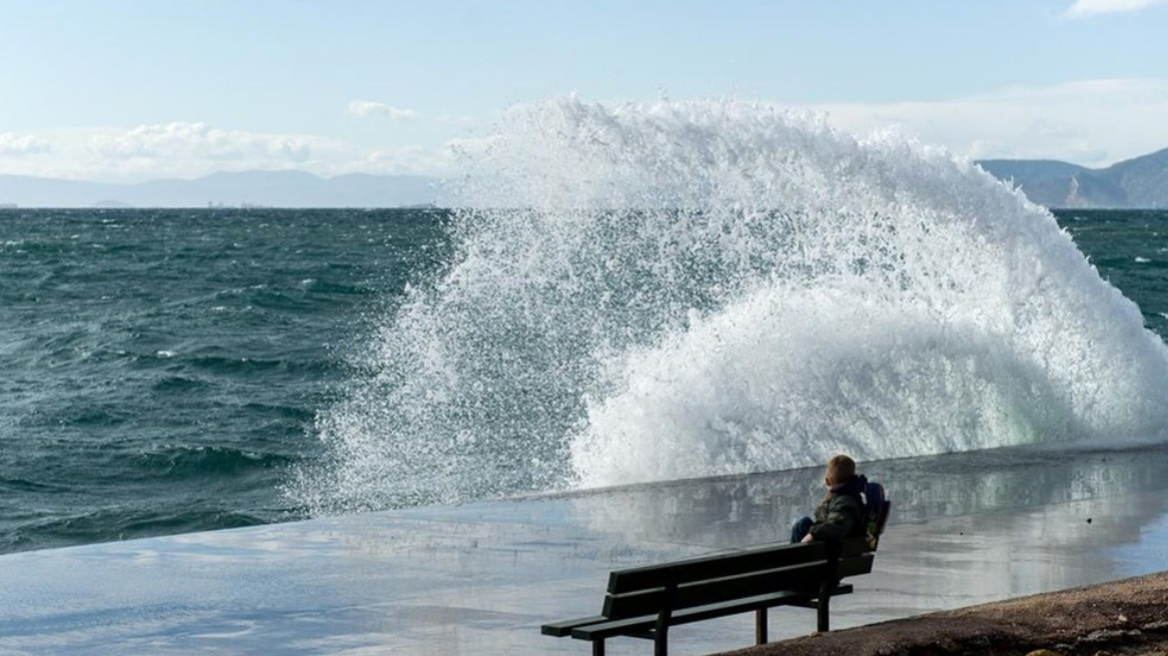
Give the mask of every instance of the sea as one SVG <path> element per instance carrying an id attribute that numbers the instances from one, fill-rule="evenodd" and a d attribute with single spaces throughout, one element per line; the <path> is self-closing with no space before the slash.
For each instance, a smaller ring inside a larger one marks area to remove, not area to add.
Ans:
<path id="1" fill-rule="evenodd" d="M 3 209 L 0 220 L 0 553 L 291 521 L 321 516 L 632 484 L 803 469 L 843 450 L 867 462 L 1000 449 L 1052 449 L 1070 454 L 1168 443 L 1168 210 L 1046 210 L 962 159 L 893 134 L 860 137 L 833 129 L 821 118 L 736 102 L 592 105 L 569 98 L 518 108 L 464 156 L 466 175 L 450 183 L 451 209 Z"/>

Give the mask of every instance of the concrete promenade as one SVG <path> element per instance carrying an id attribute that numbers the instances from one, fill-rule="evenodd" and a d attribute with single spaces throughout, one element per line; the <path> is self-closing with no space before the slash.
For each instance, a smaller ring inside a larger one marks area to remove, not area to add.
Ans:
<path id="1" fill-rule="evenodd" d="M 564 495 L 386 512 L 232 530 L 0 556 L 0 655 L 196 654 L 329 655 L 588 654 L 587 643 L 540 636 L 540 623 L 597 612 L 609 570 L 785 539 L 788 523 L 818 497 L 819 470 L 670 483 Z M 887 484 L 895 511 L 872 575 L 855 579 L 856 593 L 833 602 L 833 626 L 839 628 L 1168 569 L 1168 458 L 1162 448 L 1118 453 L 1007 453 L 874 463 L 867 473 Z M 750 645 L 753 617 L 746 615 L 676 628 L 671 634 L 671 654 L 706 654 Z M 815 627 L 813 611 L 779 608 L 771 613 L 773 640 L 807 634 Z M 652 645 L 639 639 L 610 640 L 609 654 L 651 654 Z"/>

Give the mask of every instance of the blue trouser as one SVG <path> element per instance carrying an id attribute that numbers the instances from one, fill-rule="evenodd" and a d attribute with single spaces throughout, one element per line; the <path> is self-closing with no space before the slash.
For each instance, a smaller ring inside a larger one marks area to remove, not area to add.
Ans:
<path id="1" fill-rule="evenodd" d="M 805 516 L 791 524 L 791 543 L 798 543 L 802 541 L 804 537 L 808 534 L 814 522 L 810 517 Z"/>

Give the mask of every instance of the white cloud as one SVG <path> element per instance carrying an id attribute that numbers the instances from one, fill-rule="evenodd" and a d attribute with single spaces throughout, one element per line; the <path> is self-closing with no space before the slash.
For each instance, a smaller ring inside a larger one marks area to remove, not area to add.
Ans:
<path id="1" fill-rule="evenodd" d="M 440 176 L 449 172 L 452 165 L 452 159 L 447 149 L 413 145 L 399 147 L 374 149 L 357 158 L 339 165 L 331 174 L 354 173 L 362 173 L 392 175 L 431 175 Z"/>
<path id="2" fill-rule="evenodd" d="M 243 132 L 213 128 L 203 123 L 174 122 L 163 125 L 144 125 L 124 133 L 112 136 L 94 136 L 91 142 L 91 149 L 101 157 L 114 160 L 145 159 L 169 159 L 208 160 L 227 162 L 303 163 L 310 158 L 312 149 L 308 139 L 300 137 Z"/>
<path id="3" fill-rule="evenodd" d="M 19 135 L 10 132 L 0 133 L 0 156 L 7 157 L 21 157 L 29 155 L 49 153 L 51 149 L 48 142 L 33 135 Z"/>
<path id="4" fill-rule="evenodd" d="M 382 117 L 397 121 L 408 121 L 420 118 L 420 114 L 412 109 L 400 109 L 381 102 L 359 100 L 349 102 L 348 109 L 348 114 L 362 118 L 377 117 Z"/>
<path id="5" fill-rule="evenodd" d="M 926 102 L 820 104 L 801 107 L 827 114 L 829 123 L 858 134 L 891 129 L 926 143 L 942 146 L 958 155 L 974 158 L 1050 158 L 1099 167 L 1168 147 L 1168 78 L 1086 80 L 1044 87 L 1012 87 L 969 96 Z M 0 173 L 129 182 L 168 177 L 195 177 L 219 171 L 268 170 L 302 170 L 325 176 L 355 173 L 446 175 L 456 170 L 463 154 L 490 147 L 490 137 L 450 139 L 446 141 L 408 145 L 387 139 L 377 143 L 360 143 L 318 135 L 259 133 L 213 127 L 202 123 L 179 122 L 133 128 L 100 128 L 41 130 L 36 137 L 0 134 L 0 154 L 39 153 L 34 157 L 0 156 Z"/>
<path id="6" fill-rule="evenodd" d="M 131 128 L 76 128 L 47 130 L 35 140 L 0 133 L 0 156 L 19 147 L 21 153 L 44 152 L 36 157 L 0 157 L 0 173 L 109 182 L 135 182 L 164 178 L 194 178 L 222 171 L 275 170 L 302 170 L 326 177 L 351 173 L 443 175 L 451 171 L 453 158 L 447 146 L 360 144 L 319 135 L 260 133 L 219 128 L 196 122 L 175 122 Z"/>
<path id="7" fill-rule="evenodd" d="M 864 133 L 895 126 L 899 131 L 927 143 L 942 145 L 955 153 L 973 158 L 1041 158 L 1060 159 L 1094 167 L 1102 166 L 1168 147 L 1168 123 L 1162 119 L 1168 115 L 1168 79 L 1118 79 L 1080 81 L 1046 87 L 1014 87 L 966 97 L 930 102 L 909 102 L 874 104 L 857 103 L 808 106 L 813 110 L 827 112 L 831 123 L 853 132 Z"/>
<path id="8" fill-rule="evenodd" d="M 1065 16 L 1071 18 L 1085 18 L 1103 14 L 1138 11 L 1159 4 L 1165 4 L 1168 0 L 1078 0 L 1065 12 Z"/>

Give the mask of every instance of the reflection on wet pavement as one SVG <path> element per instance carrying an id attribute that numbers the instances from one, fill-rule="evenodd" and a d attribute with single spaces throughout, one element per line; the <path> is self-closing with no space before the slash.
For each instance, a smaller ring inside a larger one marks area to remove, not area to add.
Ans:
<path id="1" fill-rule="evenodd" d="M 325 519 L 305 522 L 10 555 L 0 559 L 0 654 L 513 654 L 588 654 L 588 644 L 540 636 L 540 623 L 597 612 L 610 569 L 783 540 L 790 522 L 815 504 L 821 493 L 820 470 L 802 470 Z M 856 593 L 833 603 L 833 625 L 837 628 L 1168 569 L 1168 532 L 1164 496 L 1168 481 L 1168 449 L 1157 448 L 1118 452 L 998 451 L 876 463 L 862 467 L 870 478 L 883 482 L 896 505 L 872 575 L 855 580 Z M 676 628 L 670 646 L 676 654 L 706 654 L 751 643 L 753 618 L 747 615 Z M 779 638 L 809 633 L 815 625 L 813 612 L 780 608 L 772 612 L 772 636 Z M 647 654 L 649 643 L 619 638 L 609 643 L 610 654 Z"/>

